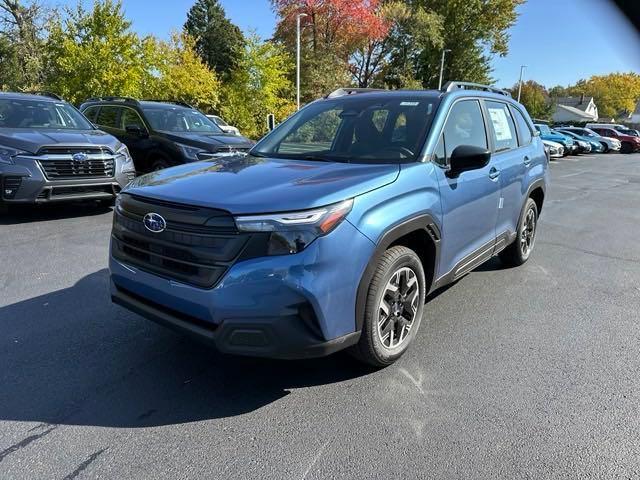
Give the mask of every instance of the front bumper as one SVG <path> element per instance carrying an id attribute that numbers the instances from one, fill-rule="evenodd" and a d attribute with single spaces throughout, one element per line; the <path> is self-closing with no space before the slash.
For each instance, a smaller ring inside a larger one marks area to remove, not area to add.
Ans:
<path id="1" fill-rule="evenodd" d="M 346 220 L 328 235 L 317 239 L 303 251 L 297 254 L 254 258 L 235 263 L 213 289 L 201 288 L 171 280 L 123 263 L 110 256 L 111 294 L 113 302 L 156 322 L 195 337 L 226 353 L 277 358 L 301 358 L 323 356 L 352 345 L 358 341 L 361 332 L 356 330 L 355 305 L 358 284 L 375 248 L 374 244 Z"/>
<path id="2" fill-rule="evenodd" d="M 116 166 L 116 173 L 110 177 L 88 177 L 51 180 L 47 178 L 37 162 L 24 160 L 10 165 L 0 164 L 0 202 L 10 204 L 28 204 L 78 200 L 107 200 L 115 197 L 119 192 L 136 174 L 132 171 L 122 172 L 119 165 Z"/>

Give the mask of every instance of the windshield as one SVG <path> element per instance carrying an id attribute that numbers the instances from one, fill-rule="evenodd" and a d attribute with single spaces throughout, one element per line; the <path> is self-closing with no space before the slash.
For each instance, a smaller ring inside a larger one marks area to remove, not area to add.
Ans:
<path id="1" fill-rule="evenodd" d="M 229 126 L 222 118 L 218 116 L 214 116 L 213 118 L 218 125 L 223 126 Z"/>
<path id="2" fill-rule="evenodd" d="M 153 130 L 173 132 L 212 133 L 222 133 L 222 130 L 211 120 L 199 111 L 176 106 L 157 105 L 159 106 L 143 106 L 142 109 Z"/>
<path id="3" fill-rule="evenodd" d="M 0 99 L 0 128 L 58 129 L 89 130 L 93 129 L 92 125 L 83 115 L 70 105 L 66 103 L 46 100 L 6 99 Z"/>
<path id="4" fill-rule="evenodd" d="M 439 98 L 411 95 L 404 96 L 368 97 L 347 96 L 331 100 L 312 103 L 293 116 L 255 146 L 251 154 L 283 158 L 368 163 L 393 163 L 414 161 L 419 155 L 434 114 Z"/>

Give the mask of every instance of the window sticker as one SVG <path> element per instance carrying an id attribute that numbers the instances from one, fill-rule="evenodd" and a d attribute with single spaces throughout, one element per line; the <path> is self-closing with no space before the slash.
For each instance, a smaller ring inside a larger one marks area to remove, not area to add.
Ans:
<path id="1" fill-rule="evenodd" d="M 489 114 L 491 118 L 497 141 L 510 141 L 513 137 L 506 114 L 505 110 L 501 108 L 498 109 L 494 108 L 488 108 Z"/>

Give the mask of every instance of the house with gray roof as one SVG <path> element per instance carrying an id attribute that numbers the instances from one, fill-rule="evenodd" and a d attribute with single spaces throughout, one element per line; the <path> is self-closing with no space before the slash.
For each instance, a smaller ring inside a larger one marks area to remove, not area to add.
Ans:
<path id="1" fill-rule="evenodd" d="M 598 120 L 598 110 L 593 98 L 585 95 L 578 96 L 558 97 L 555 99 L 556 107 L 552 117 L 553 121 L 558 123 L 571 122 L 581 122 Z"/>

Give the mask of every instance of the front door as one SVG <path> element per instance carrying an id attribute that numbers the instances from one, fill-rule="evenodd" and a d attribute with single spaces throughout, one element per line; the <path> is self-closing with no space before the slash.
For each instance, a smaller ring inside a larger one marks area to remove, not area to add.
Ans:
<path id="1" fill-rule="evenodd" d="M 487 166 L 480 169 L 463 172 L 454 178 L 447 177 L 447 166 L 452 152 L 458 145 L 471 145 L 488 148 L 486 127 L 480 103 L 475 99 L 466 99 L 457 102 L 452 106 L 445 124 L 436 153 L 437 157 L 443 156 L 442 168 L 438 169 L 438 178 L 443 212 L 441 253 L 438 271 L 440 277 L 449 273 L 455 278 L 474 268 L 492 255 L 495 242 L 495 233 L 500 195 L 500 173 L 491 160 Z"/>

